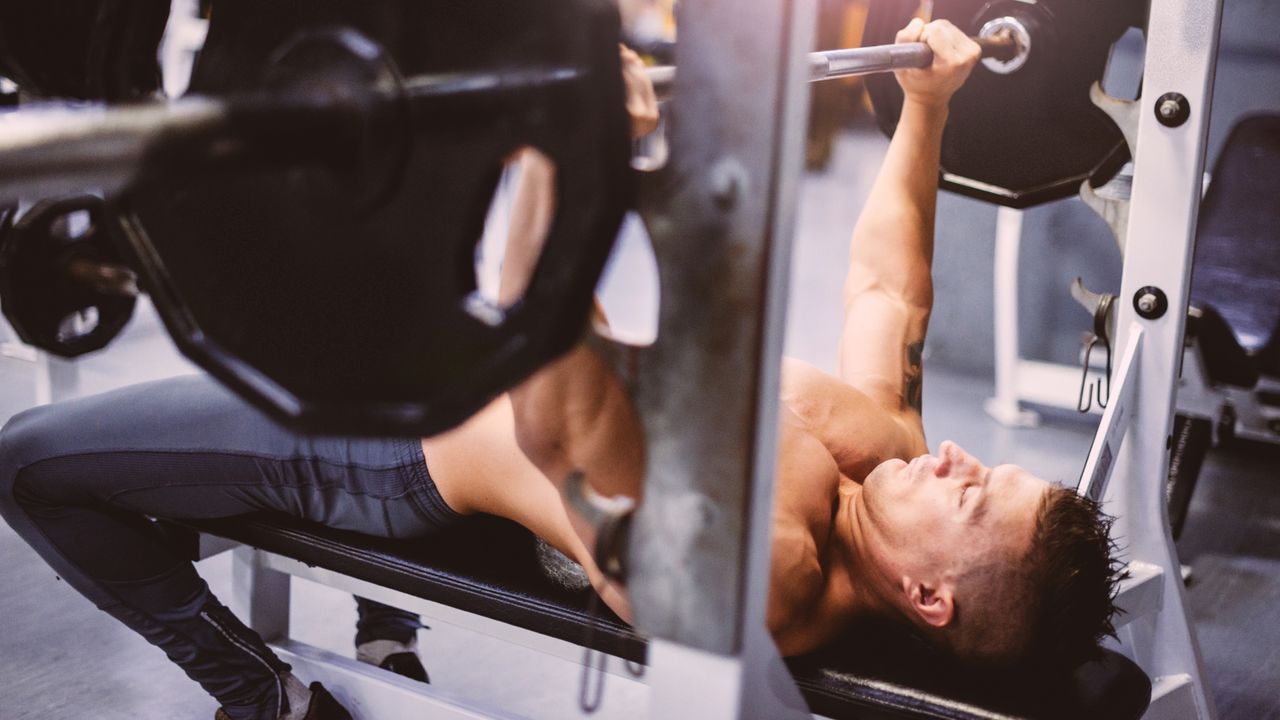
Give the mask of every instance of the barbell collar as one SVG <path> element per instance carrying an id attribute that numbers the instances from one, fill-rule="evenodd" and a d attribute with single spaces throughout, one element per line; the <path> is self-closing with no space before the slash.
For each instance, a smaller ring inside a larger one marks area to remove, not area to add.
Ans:
<path id="1" fill-rule="evenodd" d="M 77 258 L 67 265 L 65 271 L 68 277 L 80 284 L 102 294 L 116 297 L 133 298 L 140 294 L 137 275 L 133 270 L 123 265 L 93 261 L 87 258 Z"/>

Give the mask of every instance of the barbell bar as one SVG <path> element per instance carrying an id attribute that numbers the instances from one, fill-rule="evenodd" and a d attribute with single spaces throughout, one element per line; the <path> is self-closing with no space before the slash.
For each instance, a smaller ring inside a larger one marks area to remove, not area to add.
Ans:
<path id="1" fill-rule="evenodd" d="M 195 96 L 174 101 L 87 109 L 36 106 L 5 117 L 0 123 L 0 206 L 12 204 L 24 197 L 49 197 L 93 188 L 109 195 L 127 187 L 135 178 L 144 157 L 168 156 L 168 163 L 187 161 L 198 164 L 262 166 L 299 159 L 342 161 L 322 154 L 341 151 L 341 143 L 328 143 L 326 148 L 294 147 L 295 141 L 316 135 L 290 131 L 295 122 L 323 131 L 328 125 L 341 138 L 346 118 L 329 111 L 332 98 L 274 96 L 233 100 Z M 433 113 L 417 112 L 418 106 L 438 99 L 514 95 L 525 89 L 574 79 L 575 69 L 554 67 L 503 73 L 490 72 L 412 77 L 400 81 L 394 92 L 382 87 L 383 97 L 407 102 L 409 117 L 433 118 Z M 925 43 L 902 43 L 816 52 L 809 54 L 810 82 L 932 65 L 933 54 Z M 1010 17 L 997 26 L 989 24 L 975 40 L 982 48 L 983 56 L 1008 63 L 1026 55 L 1030 45 L 1018 19 Z M 674 66 L 656 66 L 646 70 L 659 98 L 669 97 L 676 75 Z"/>
<path id="2" fill-rule="evenodd" d="M 380 108 L 405 115 L 412 128 L 437 123 L 447 115 L 431 111 L 443 102 L 518 102 L 522 92 L 574 81 L 581 71 L 567 67 L 546 67 L 515 71 L 423 75 L 401 79 L 388 72 L 386 81 L 364 89 L 365 97 L 344 96 L 325 91 L 263 92 L 228 98 L 195 95 L 169 101 L 69 108 L 57 103 L 38 103 L 0 117 L 0 206 L 16 205 L 20 200 L 58 196 L 90 190 L 110 196 L 126 189 L 154 162 L 171 169 L 190 162 L 192 171 L 282 167 L 302 161 L 345 165 L 359 143 L 347 143 L 363 126 L 361 115 Z"/>
<path id="3" fill-rule="evenodd" d="M 809 81 L 814 82 L 915 68 L 926 68 L 933 64 L 933 53 L 927 44 L 918 42 L 881 45 L 813 52 L 809 54 Z M 981 47 L 983 59 L 995 61 L 1003 65 L 1022 67 L 1030 50 L 1030 35 L 1018 17 L 1002 17 L 999 23 L 988 23 L 977 36 L 971 38 Z M 677 69 L 673 66 L 655 66 L 647 68 L 646 72 L 659 99 L 670 98 Z"/>

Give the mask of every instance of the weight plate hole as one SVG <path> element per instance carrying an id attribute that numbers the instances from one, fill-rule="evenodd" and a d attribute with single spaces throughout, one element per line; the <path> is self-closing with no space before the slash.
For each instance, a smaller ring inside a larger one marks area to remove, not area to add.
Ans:
<path id="1" fill-rule="evenodd" d="M 71 343 L 93 333 L 98 327 L 100 323 L 100 315 L 97 307 L 92 306 L 81 310 L 73 312 L 64 317 L 58 327 L 56 339 L 60 343 Z"/>
<path id="2" fill-rule="evenodd" d="M 486 211 L 483 230 L 476 244 L 471 269 L 475 277 L 465 279 L 471 291 L 464 299 L 464 309 L 485 324 L 496 326 L 505 321 L 505 310 L 523 298 L 556 212 L 556 198 L 517 197 L 521 174 L 528 172 L 547 174 L 555 182 L 556 166 L 547 155 L 531 147 L 523 147 L 511 154 L 502 170 Z M 523 241 L 519 247 L 508 247 L 508 240 L 512 231 L 511 218 L 516 202 L 535 203 L 532 227 L 519 229 Z"/>
<path id="3" fill-rule="evenodd" d="M 50 228 L 51 234 L 62 240 L 72 241 L 84 238 L 90 234 L 93 228 L 92 218 L 88 209 L 80 209 L 68 212 L 56 218 Z"/>

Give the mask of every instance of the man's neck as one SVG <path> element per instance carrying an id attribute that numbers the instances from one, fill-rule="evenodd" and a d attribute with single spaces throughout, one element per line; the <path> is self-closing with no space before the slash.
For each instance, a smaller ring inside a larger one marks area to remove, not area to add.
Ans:
<path id="1" fill-rule="evenodd" d="M 881 571 L 867 551 L 863 533 L 861 506 L 862 485 L 845 480 L 838 489 L 838 507 L 833 524 L 828 563 L 829 580 L 837 597 L 843 600 L 843 611 L 851 620 L 878 617 L 900 617 L 897 609 L 889 599 L 893 588 L 891 580 Z"/>

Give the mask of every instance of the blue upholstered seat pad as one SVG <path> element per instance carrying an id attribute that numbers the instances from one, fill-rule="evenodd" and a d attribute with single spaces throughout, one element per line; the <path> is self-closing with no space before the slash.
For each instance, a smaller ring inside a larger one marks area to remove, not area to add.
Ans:
<path id="1" fill-rule="evenodd" d="M 1194 258 L 1192 304 L 1214 308 L 1231 328 L 1241 348 L 1251 353 L 1261 353 L 1267 346 L 1280 344 L 1280 231 L 1280 115 L 1255 115 L 1241 120 L 1233 129 L 1213 170 L 1210 187 L 1201 207 Z M 1275 374 L 1280 368 L 1262 367 L 1264 373 Z"/>

